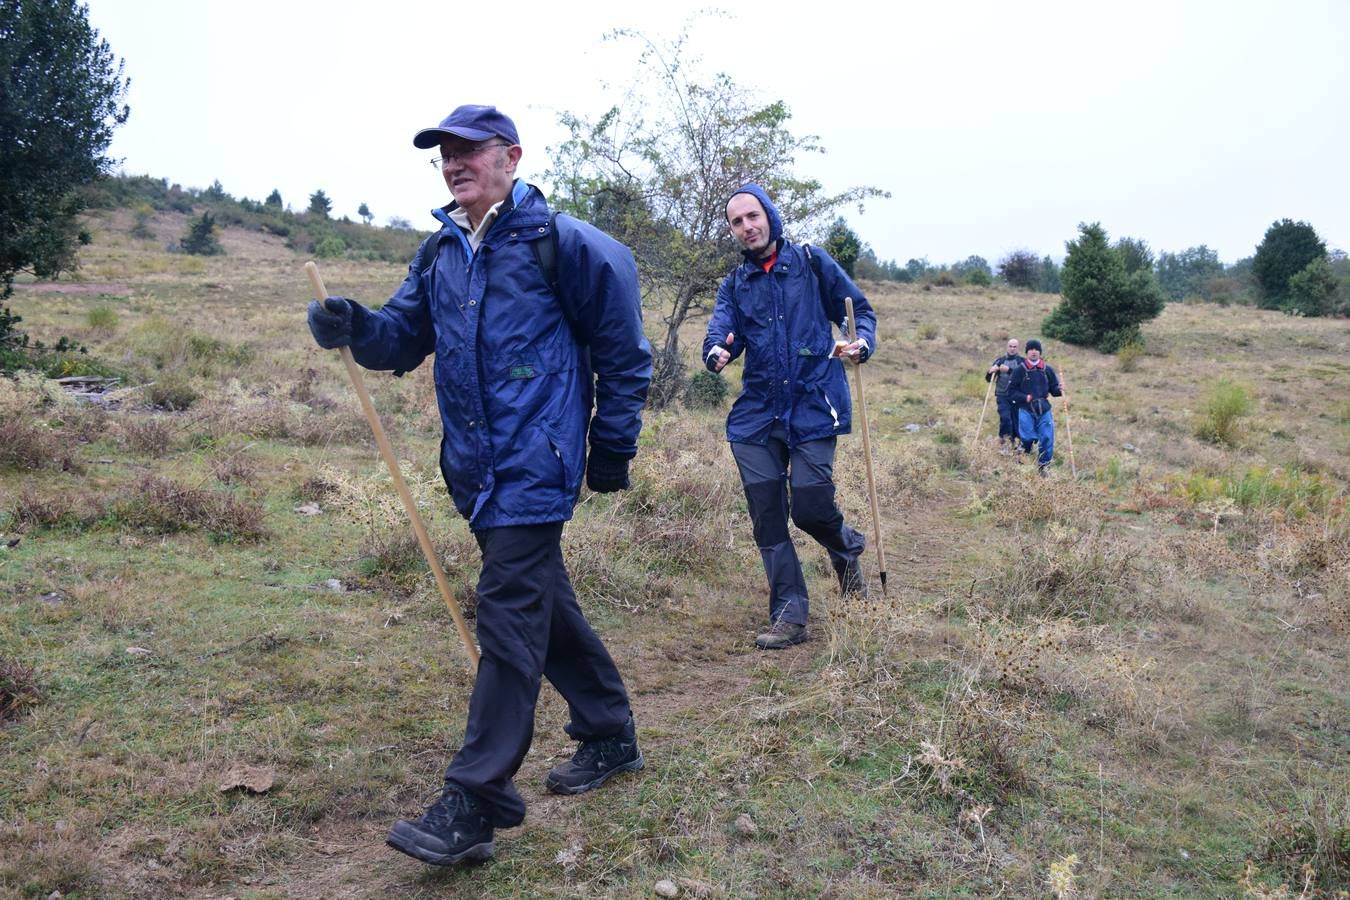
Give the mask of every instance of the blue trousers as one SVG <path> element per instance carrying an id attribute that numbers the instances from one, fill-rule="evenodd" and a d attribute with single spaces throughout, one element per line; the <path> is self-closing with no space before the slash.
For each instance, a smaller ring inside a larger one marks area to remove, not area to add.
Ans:
<path id="1" fill-rule="evenodd" d="M 1038 463 L 1043 466 L 1050 464 L 1053 455 L 1054 441 L 1054 426 L 1053 417 L 1049 401 L 1034 401 L 1040 411 L 1035 412 L 1030 408 L 1023 406 L 1018 408 L 1018 418 L 1019 434 L 1022 440 L 1024 452 L 1030 452 L 1032 443 L 1036 442 L 1039 446 Z"/>
<path id="2" fill-rule="evenodd" d="M 563 523 L 495 528 L 474 532 L 482 553 L 483 564 L 477 588 L 477 635 L 482 654 L 470 702 L 463 744 L 448 766 L 445 777 L 470 791 L 489 810 L 495 827 L 512 827 L 524 821 L 525 803 L 512 781 L 532 741 L 535 709 L 543 675 L 552 683 L 569 705 L 570 723 L 565 730 L 578 742 L 631 733 L 629 698 L 615 664 L 578 605 L 563 562 L 560 544 Z"/>
<path id="3" fill-rule="evenodd" d="M 731 447 L 745 491 L 754 535 L 768 579 L 770 621 L 806 625 L 810 605 L 800 562 L 787 527 L 789 519 L 827 550 L 836 574 L 863 552 L 865 541 L 860 533 L 847 525 L 835 502 L 832 469 L 837 440 L 833 437 L 803 443 L 790 450 L 782 426 L 775 426 L 765 446 L 732 442 Z"/>

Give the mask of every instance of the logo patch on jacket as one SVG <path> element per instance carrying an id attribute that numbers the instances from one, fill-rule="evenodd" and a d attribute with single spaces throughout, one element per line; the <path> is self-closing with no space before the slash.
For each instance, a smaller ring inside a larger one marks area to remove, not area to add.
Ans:
<path id="1" fill-rule="evenodd" d="M 533 366 L 527 365 L 517 365 L 510 368 L 508 376 L 512 379 L 524 379 L 533 378 L 535 374 Z"/>

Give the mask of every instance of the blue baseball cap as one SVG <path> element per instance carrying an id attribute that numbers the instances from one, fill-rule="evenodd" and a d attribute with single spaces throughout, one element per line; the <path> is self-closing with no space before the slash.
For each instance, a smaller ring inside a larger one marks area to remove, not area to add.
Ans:
<path id="1" fill-rule="evenodd" d="M 415 147 L 422 149 L 436 148 L 445 137 L 458 137 L 473 141 L 482 141 L 495 136 L 506 140 L 513 144 L 519 144 L 518 133 L 512 120 L 493 106 L 475 105 L 462 105 L 455 109 L 435 127 L 423 129 L 416 134 L 413 141 Z"/>

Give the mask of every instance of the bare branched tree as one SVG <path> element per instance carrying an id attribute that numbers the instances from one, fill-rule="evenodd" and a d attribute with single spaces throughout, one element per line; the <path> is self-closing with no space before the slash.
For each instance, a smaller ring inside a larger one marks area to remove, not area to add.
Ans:
<path id="1" fill-rule="evenodd" d="M 659 284 L 666 336 L 657 356 L 649 403 L 659 408 L 679 393 L 685 364 L 679 349 L 679 330 L 686 321 L 709 314 L 717 285 L 739 258 L 726 226 L 725 205 L 732 192 L 750 180 L 760 183 L 775 199 L 790 237 L 813 238 L 840 207 L 889 194 L 874 187 L 856 187 L 834 194 L 825 193 L 820 182 L 794 174 L 797 156 L 825 152 L 815 136 L 796 137 L 786 127 L 791 113 L 783 102 L 760 103 L 753 93 L 722 73 L 700 80 L 694 72 L 698 61 L 689 59 L 690 24 L 673 40 L 659 45 L 637 31 L 612 31 L 606 39 L 635 41 L 641 48 L 633 79 L 625 85 L 621 99 L 595 120 L 567 111 L 559 117 L 570 136 L 561 146 L 548 149 L 552 165 L 545 176 L 554 188 L 554 205 L 604 229 L 634 250 L 648 300 Z"/>

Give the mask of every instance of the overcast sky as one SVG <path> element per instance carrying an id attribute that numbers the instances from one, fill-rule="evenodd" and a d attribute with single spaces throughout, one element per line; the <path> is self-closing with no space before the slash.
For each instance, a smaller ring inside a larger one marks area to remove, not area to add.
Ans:
<path id="1" fill-rule="evenodd" d="M 691 34 L 704 73 L 724 72 L 765 101 L 786 101 L 794 134 L 817 134 L 829 153 L 798 160 L 797 173 L 818 178 L 830 192 L 865 183 L 893 193 L 845 216 L 881 259 L 951 262 L 977 253 L 993 263 L 1014 248 L 1060 257 L 1080 221 L 1100 221 L 1112 237 L 1142 237 L 1157 252 L 1208 244 L 1226 263 L 1251 254 L 1270 223 L 1284 217 L 1310 222 L 1330 247 L 1350 250 L 1350 3 L 1339 0 L 1188 2 L 960 2 L 897 4 L 848 0 L 806 4 L 732 1 L 718 4 L 731 17 L 701 19 Z M 437 227 L 427 211 L 448 201 L 445 185 L 410 139 L 461 103 L 494 103 L 515 119 L 525 148 L 520 175 L 537 183 L 547 166 L 546 148 L 561 141 L 560 110 L 596 116 L 619 96 L 605 82 L 623 84 L 636 69 L 637 46 L 601 40 L 611 28 L 632 27 L 657 40 L 673 36 L 699 4 L 584 1 L 567 3 L 421 2 L 414 0 L 233 0 L 90 0 L 90 20 L 126 65 L 131 113 L 109 149 L 127 174 L 146 174 L 202 189 L 218 178 L 230 194 L 261 200 L 276 187 L 291 208 L 303 209 L 316 188 L 329 194 L 335 215 L 350 215 L 365 201 L 381 225 L 398 215 L 426 232 Z"/>

